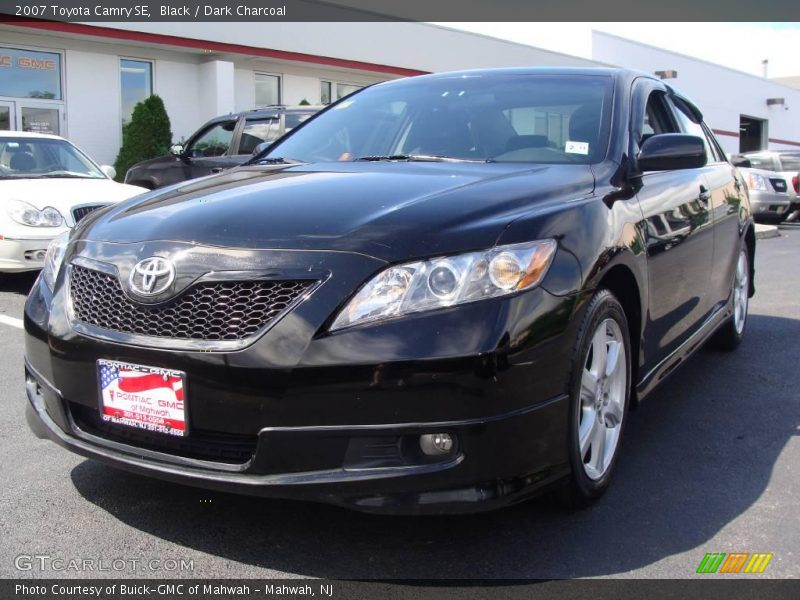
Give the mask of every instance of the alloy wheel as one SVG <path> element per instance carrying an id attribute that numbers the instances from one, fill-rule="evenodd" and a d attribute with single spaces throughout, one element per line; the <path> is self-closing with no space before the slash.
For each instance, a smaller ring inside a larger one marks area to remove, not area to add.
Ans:
<path id="1" fill-rule="evenodd" d="M 598 480 L 607 472 L 615 454 L 621 431 L 622 420 L 625 413 L 625 402 L 627 389 L 627 362 L 622 331 L 615 319 L 607 318 L 599 324 L 593 335 L 590 347 L 582 373 L 580 393 L 580 413 L 578 437 L 580 454 L 586 474 L 591 480 Z"/>
<path id="2" fill-rule="evenodd" d="M 747 315 L 749 292 L 749 282 L 748 261 L 746 252 L 743 248 L 739 254 L 733 287 L 733 292 L 734 300 L 733 304 L 734 314 L 734 324 L 737 334 L 741 336 L 744 330 Z"/>

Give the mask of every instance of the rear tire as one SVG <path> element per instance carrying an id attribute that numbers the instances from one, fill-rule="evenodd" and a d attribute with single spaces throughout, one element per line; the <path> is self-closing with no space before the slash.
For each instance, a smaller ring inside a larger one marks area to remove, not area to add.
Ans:
<path id="1" fill-rule="evenodd" d="M 733 306 L 733 315 L 721 326 L 712 339 L 712 343 L 715 348 L 725 351 L 733 351 L 739 346 L 743 339 L 745 331 L 749 303 L 750 281 L 751 273 L 749 251 L 746 243 L 742 243 L 733 280 L 731 293 Z"/>
<path id="2" fill-rule="evenodd" d="M 631 380 L 631 357 L 628 325 L 624 310 L 614 295 L 606 289 L 600 289 L 594 294 L 587 307 L 574 349 L 570 379 L 570 411 L 568 441 L 572 474 L 564 498 L 571 507 L 585 507 L 596 501 L 607 490 L 616 462 L 628 411 Z"/>

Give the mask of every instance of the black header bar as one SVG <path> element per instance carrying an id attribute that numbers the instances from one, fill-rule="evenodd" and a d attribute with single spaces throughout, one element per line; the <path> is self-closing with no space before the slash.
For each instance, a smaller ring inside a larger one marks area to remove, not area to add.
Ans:
<path id="1" fill-rule="evenodd" d="M 323 22 L 404 21 L 465 22 L 528 22 L 700 21 L 800 21 L 800 3 L 796 0 L 761 0 L 757 3 L 733 2 L 726 0 L 663 0 L 652 2 L 636 0 L 321 0 L 3 0 L 0 10 L 0 22 L 4 14 L 23 19 L 42 19 L 73 22 L 167 21 L 178 22 L 218 21 L 229 22 L 262 21 Z"/>

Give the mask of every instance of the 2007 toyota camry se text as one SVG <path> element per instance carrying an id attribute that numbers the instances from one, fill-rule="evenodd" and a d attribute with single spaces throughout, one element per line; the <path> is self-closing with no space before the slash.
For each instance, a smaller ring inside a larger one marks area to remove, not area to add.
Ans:
<path id="1" fill-rule="evenodd" d="M 731 350 L 742 341 L 753 284 L 754 230 L 745 187 L 692 102 L 658 79 L 626 70 L 524 68 L 436 74 L 376 84 L 335 103 L 265 149 L 247 164 L 219 175 L 178 184 L 97 211 L 54 242 L 25 308 L 27 415 L 34 432 L 84 456 L 141 474 L 203 487 L 275 497 L 317 500 L 377 513 L 467 512 L 499 507 L 551 489 L 572 505 L 588 504 L 606 491 L 620 452 L 629 410 L 707 340 Z"/>

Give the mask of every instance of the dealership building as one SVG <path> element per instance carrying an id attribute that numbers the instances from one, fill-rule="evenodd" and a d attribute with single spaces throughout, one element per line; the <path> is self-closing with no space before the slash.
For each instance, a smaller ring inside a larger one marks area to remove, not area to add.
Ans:
<path id="1" fill-rule="evenodd" d="M 122 128 L 136 103 L 154 92 L 164 100 L 172 125 L 174 141 L 185 139 L 210 117 L 267 105 L 325 104 L 365 85 L 390 79 L 439 71 L 502 66 L 623 66 L 659 74 L 696 101 L 727 153 L 755 149 L 800 149 L 800 89 L 786 82 L 766 79 L 606 34 L 593 32 L 593 61 L 485 36 L 422 23 L 397 22 L 349 23 L 202 22 L 198 23 L 61 23 L 41 21 L 6 21 L 0 24 L 0 129 L 54 132 L 69 138 L 101 163 L 112 163 L 121 144 Z"/>

